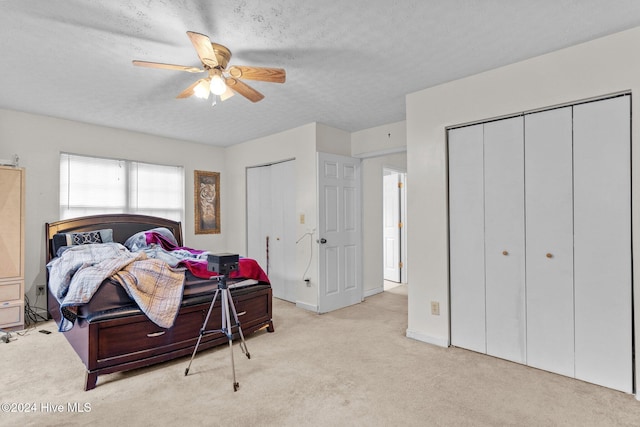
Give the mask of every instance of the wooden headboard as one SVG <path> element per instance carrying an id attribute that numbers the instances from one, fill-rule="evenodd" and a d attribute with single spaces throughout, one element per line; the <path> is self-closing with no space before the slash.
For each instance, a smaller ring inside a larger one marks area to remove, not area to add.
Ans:
<path id="1" fill-rule="evenodd" d="M 138 232 L 158 227 L 164 227 L 169 229 L 175 237 L 179 246 L 183 246 L 183 239 L 181 226 L 181 222 L 157 217 L 132 214 L 105 214 L 101 215 L 97 215 L 74 218 L 45 224 L 45 231 L 47 264 L 52 259 L 52 239 L 55 234 L 60 233 L 66 233 L 81 232 L 104 229 L 113 229 L 113 239 L 115 242 L 124 243 L 126 239 Z"/>

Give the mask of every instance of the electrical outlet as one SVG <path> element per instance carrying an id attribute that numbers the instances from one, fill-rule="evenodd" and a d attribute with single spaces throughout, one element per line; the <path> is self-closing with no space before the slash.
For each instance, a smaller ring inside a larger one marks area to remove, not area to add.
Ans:
<path id="1" fill-rule="evenodd" d="M 36 295 L 43 295 L 45 292 L 44 288 L 45 289 L 44 285 L 38 285 L 37 288 Z"/>
<path id="2" fill-rule="evenodd" d="M 439 302 L 435 301 L 431 301 L 431 314 L 434 315 L 440 315 L 440 313 Z"/>

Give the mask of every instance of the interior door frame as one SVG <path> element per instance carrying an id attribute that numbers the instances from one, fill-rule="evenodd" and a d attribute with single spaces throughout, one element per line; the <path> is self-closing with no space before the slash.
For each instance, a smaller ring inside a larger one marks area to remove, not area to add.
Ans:
<path id="1" fill-rule="evenodd" d="M 401 265 L 399 277 L 399 283 L 405 284 L 408 283 L 408 263 L 407 240 L 407 211 L 406 207 L 407 203 L 407 175 L 406 171 L 395 167 L 383 166 L 383 180 L 388 171 L 390 173 L 398 174 L 400 187 L 399 190 L 399 213 L 398 215 L 399 221 L 402 225 L 399 231 L 399 238 L 400 242 L 398 246 L 399 254 L 398 258 Z M 383 207 L 385 204 L 384 182 L 383 185 Z M 385 247 L 383 244 L 383 258 L 385 255 Z"/>

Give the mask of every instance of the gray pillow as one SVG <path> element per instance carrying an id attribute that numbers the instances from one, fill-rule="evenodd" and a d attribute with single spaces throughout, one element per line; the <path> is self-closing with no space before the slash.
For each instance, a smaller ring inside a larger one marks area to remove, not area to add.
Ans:
<path id="1" fill-rule="evenodd" d="M 94 231 L 71 233 L 59 233 L 54 235 L 52 239 L 53 247 L 53 256 L 59 256 L 58 252 L 59 252 L 61 248 L 71 246 L 98 243 L 104 243 L 113 242 L 113 229 L 103 229 Z"/>

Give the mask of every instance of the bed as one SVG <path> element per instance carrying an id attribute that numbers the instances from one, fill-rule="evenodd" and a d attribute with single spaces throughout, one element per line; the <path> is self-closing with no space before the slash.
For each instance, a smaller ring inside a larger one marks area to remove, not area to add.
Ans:
<path id="1" fill-rule="evenodd" d="M 176 312 L 170 325 L 160 326 L 152 320 L 121 284 L 109 278 L 101 282 L 86 303 L 67 307 L 52 279 L 49 266 L 79 248 L 68 241 L 74 248 L 66 252 L 67 247 L 60 248 L 60 237 L 66 238 L 107 233 L 113 243 L 87 245 L 83 248 L 122 244 L 141 234 L 149 235 L 149 230 L 165 230 L 173 236 L 178 246 L 182 248 L 183 238 L 180 222 L 150 216 L 126 214 L 106 214 L 69 219 L 45 224 L 48 311 L 86 367 L 85 390 L 95 389 L 99 375 L 140 368 L 192 354 L 219 281 L 197 277 L 190 269 L 176 268 L 172 270 L 185 276 Z M 229 287 L 245 337 L 261 329 L 273 332 L 272 309 L 272 290 L 266 276 L 253 260 L 241 259 L 250 269 L 242 268 L 235 274 L 230 274 L 228 280 Z M 202 338 L 197 351 L 228 343 L 227 337 L 221 333 L 206 333 Z M 217 299 L 205 330 L 215 330 L 221 327 L 220 303 Z M 247 271 L 254 277 L 242 277 L 242 273 Z M 233 327 L 234 340 L 238 334 L 237 327 Z"/>

